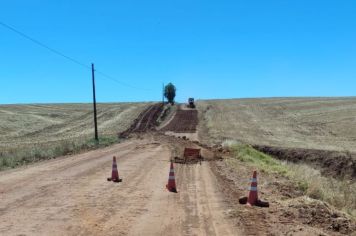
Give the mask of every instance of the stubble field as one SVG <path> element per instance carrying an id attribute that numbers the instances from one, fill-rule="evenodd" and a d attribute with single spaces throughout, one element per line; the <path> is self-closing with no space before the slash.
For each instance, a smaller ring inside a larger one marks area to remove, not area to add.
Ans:
<path id="1" fill-rule="evenodd" d="M 202 125 L 200 124 L 201 138 L 209 142 L 219 142 L 222 140 L 237 140 L 245 143 L 262 145 L 266 145 L 290 148 L 299 148 L 344 151 L 356 152 L 356 98 L 272 98 L 270 99 L 243 99 L 221 100 L 204 100 L 198 102 L 198 109 L 201 115 Z"/>
<path id="2" fill-rule="evenodd" d="M 90 148 L 94 145 L 93 136 L 94 132 L 93 109 L 92 104 L 32 104 L 28 105 L 4 105 L 0 106 L 0 153 L 1 159 L 0 168 L 12 167 L 41 159 L 46 159 L 66 154 L 75 152 L 83 148 Z M 140 113 L 150 105 L 150 103 L 107 103 L 97 105 L 98 115 L 98 128 L 101 143 L 105 145 L 117 141 L 117 133 L 127 129 Z"/>

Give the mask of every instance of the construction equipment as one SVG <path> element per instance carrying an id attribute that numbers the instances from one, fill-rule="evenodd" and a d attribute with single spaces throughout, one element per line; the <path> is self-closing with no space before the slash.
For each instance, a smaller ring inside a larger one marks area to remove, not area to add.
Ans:
<path id="1" fill-rule="evenodd" d="M 194 98 L 189 98 L 188 101 L 188 105 L 186 105 L 190 108 L 195 108 Z"/>

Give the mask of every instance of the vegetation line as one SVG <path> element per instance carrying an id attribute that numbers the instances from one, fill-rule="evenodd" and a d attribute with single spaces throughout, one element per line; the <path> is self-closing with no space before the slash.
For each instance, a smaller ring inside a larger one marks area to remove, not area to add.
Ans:
<path id="1" fill-rule="evenodd" d="M 295 183 L 296 187 L 303 191 L 304 194 L 314 199 L 322 200 L 347 213 L 356 218 L 356 184 L 349 180 L 338 180 L 331 177 L 325 177 L 320 174 L 320 171 L 316 170 L 305 164 L 296 164 L 284 161 L 277 160 L 272 157 L 261 152 L 248 145 L 238 144 L 233 144 L 230 148 L 235 158 L 243 162 L 245 162 L 260 169 L 265 172 L 279 174 L 288 178 Z"/>
<path id="2" fill-rule="evenodd" d="M 65 140 L 59 141 L 53 144 L 36 144 L 32 147 L 24 147 L 20 149 L 8 150 L 4 151 L 0 151 L 0 171 L 12 168 L 18 167 L 32 163 L 44 160 L 53 159 L 57 157 L 66 155 L 75 154 L 86 151 L 100 148 L 104 147 L 120 142 L 117 136 L 101 136 L 98 143 L 93 139 L 85 139 L 81 140 L 77 139 L 73 140 Z"/>

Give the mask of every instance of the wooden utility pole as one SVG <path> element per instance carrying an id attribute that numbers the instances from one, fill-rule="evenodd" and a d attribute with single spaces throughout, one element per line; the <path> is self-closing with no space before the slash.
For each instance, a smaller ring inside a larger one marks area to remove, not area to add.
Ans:
<path id="1" fill-rule="evenodd" d="M 164 107 L 164 94 L 165 92 L 164 83 L 162 83 L 162 104 Z"/>
<path id="2" fill-rule="evenodd" d="M 95 83 L 95 79 L 94 72 L 95 72 L 94 68 L 94 64 L 92 62 L 92 78 L 93 94 L 93 102 L 94 114 L 94 118 L 95 134 L 95 139 L 98 143 L 99 139 L 98 138 L 97 119 L 97 115 L 96 104 L 96 100 Z"/>

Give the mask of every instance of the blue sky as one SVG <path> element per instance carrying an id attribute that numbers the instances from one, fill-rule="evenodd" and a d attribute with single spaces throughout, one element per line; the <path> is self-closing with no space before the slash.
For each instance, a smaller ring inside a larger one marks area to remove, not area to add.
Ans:
<path id="1" fill-rule="evenodd" d="M 126 87 L 97 75 L 97 98 L 98 102 L 143 101 L 160 100 L 162 83 L 173 82 L 177 87 L 177 100 L 182 101 L 191 96 L 202 99 L 215 98 L 269 97 L 288 96 L 355 96 L 356 81 L 356 1 L 350 0 L 336 1 L 303 0 L 207 1 L 136 1 L 98 0 L 86 1 L 2 0 L 0 10 L 0 21 L 85 64 L 95 63 L 97 69 L 119 80 L 141 89 Z M 0 25 L 0 74 L 1 90 L 0 103 L 67 102 L 91 102 L 91 74 L 89 70 L 48 51 L 10 31 Z"/>

